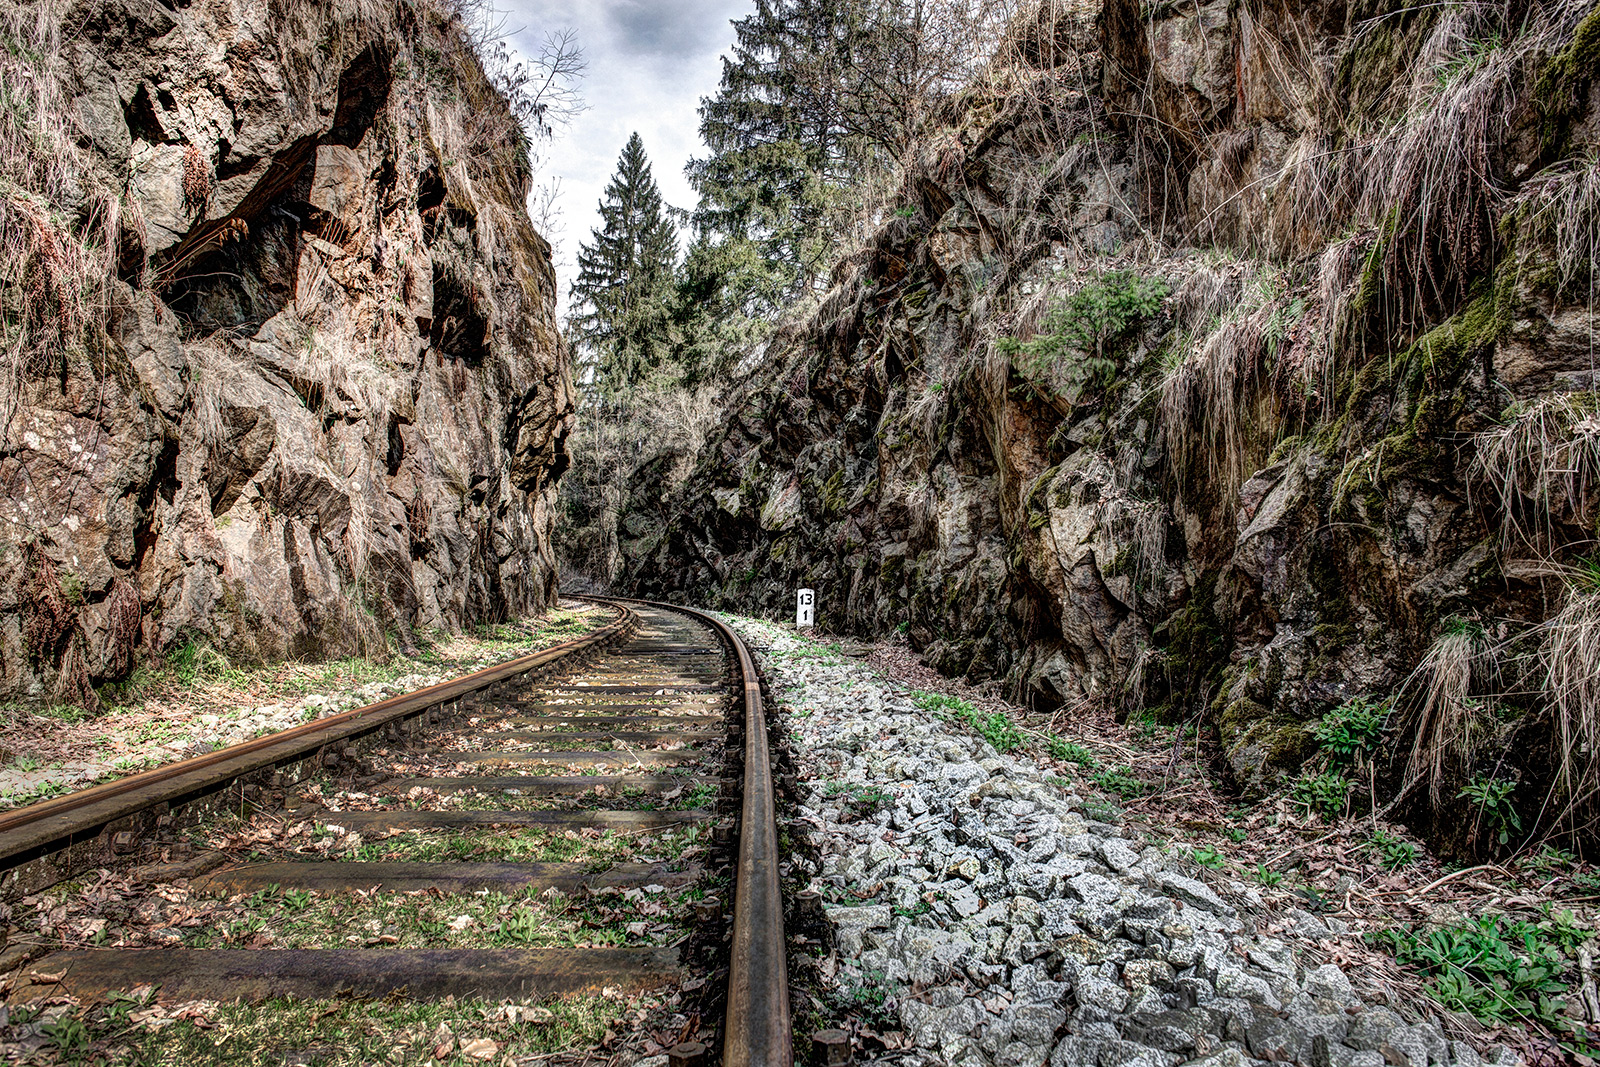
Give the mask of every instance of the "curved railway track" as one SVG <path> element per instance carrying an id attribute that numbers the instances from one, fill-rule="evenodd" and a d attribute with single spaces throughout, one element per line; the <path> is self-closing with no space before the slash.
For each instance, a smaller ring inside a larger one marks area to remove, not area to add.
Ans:
<path id="1" fill-rule="evenodd" d="M 339 896 L 500 894 L 527 903 L 528 941 L 538 941 L 538 894 L 554 890 L 563 901 L 636 890 L 678 901 L 678 914 L 652 935 L 602 947 L 399 947 L 397 937 L 357 947 L 229 947 L 9 948 L 9 998 L 65 993 L 90 998 L 153 984 L 168 1001 L 250 999 L 266 996 L 544 997 L 610 989 L 647 989 L 695 978 L 725 980 L 726 1023 L 719 1035 L 723 1064 L 789 1067 L 792 1046 L 768 731 L 758 676 L 748 651 L 730 628 L 704 613 L 652 603 L 592 598 L 612 606 L 617 618 L 583 638 L 437 686 L 0 815 L 0 897 L 15 897 L 113 861 L 126 868 L 183 827 L 200 830 L 226 812 L 239 840 L 262 839 L 256 829 L 294 823 L 366 843 L 334 858 L 284 848 L 240 864 L 225 850 L 135 870 L 145 883 L 190 877 L 190 893 L 235 898 L 251 894 Z M 704 889 L 731 881 L 732 923 Z M 461 858 L 442 858 L 417 844 L 437 839 Z M 608 841 L 602 865 L 586 849 L 592 841 Z M 701 1058 L 696 1046 L 673 1050 L 683 1064 Z"/>

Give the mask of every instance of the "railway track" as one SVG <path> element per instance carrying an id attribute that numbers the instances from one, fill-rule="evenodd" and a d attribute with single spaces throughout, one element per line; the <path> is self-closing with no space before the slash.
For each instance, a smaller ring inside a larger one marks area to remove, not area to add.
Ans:
<path id="1" fill-rule="evenodd" d="M 725 1009 L 725 1026 L 698 1033 L 725 1064 L 787 1066 L 792 1058 L 773 790 L 764 707 L 753 661 L 734 633 L 710 615 L 656 604 L 608 600 L 617 618 L 587 637 L 458 680 L 0 815 L 0 897 L 15 899 L 113 860 L 140 886 L 178 886 L 185 917 L 227 915 L 227 922 L 178 933 L 157 921 L 115 923 L 118 947 L 44 947 L 45 937 L 15 937 L 0 961 L 9 1002 L 56 994 L 96 999 L 150 985 L 166 1001 L 302 998 L 539 998 L 684 985 L 702 989 L 700 1003 Z M 294 935 L 289 910 L 328 915 L 325 925 Z M 705 1048 L 690 1041 L 672 1051 L 684 1065 L 702 1060 Z M 143 915 L 180 913 L 155 901 Z M 201 851 L 185 856 L 182 840 L 200 840 Z M 460 911 L 442 930 L 438 917 Z"/>

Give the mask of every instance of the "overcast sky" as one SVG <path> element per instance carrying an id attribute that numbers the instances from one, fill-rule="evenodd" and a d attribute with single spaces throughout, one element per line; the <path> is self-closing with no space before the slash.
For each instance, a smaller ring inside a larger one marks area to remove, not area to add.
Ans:
<path id="1" fill-rule="evenodd" d="M 733 43 L 732 21 L 754 6 L 747 0 L 496 0 L 515 44 L 525 55 L 536 55 L 544 33 L 573 28 L 589 62 L 581 90 L 589 109 L 545 151 L 550 159 L 541 177 L 560 177 L 562 214 L 559 230 L 545 235 L 556 245 L 563 312 L 579 246 L 599 223 L 597 206 L 630 132 L 639 131 L 666 204 L 692 209 L 695 197 L 682 171 L 690 157 L 705 154 L 698 136 L 698 102 L 716 89 L 722 72 L 718 56 Z"/>

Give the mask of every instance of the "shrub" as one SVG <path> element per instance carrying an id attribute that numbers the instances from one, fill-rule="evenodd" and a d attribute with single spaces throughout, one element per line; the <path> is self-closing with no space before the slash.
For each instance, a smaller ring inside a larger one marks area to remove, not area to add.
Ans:
<path id="1" fill-rule="evenodd" d="M 1034 380 L 1061 376 L 1066 388 L 1058 391 L 1073 402 L 1090 386 L 1108 384 L 1116 370 L 1115 347 L 1138 322 L 1156 313 L 1171 288 L 1162 279 L 1145 277 L 1130 271 L 1117 271 L 1089 283 L 1045 313 L 1040 332 L 1024 342 L 1008 336 L 998 342 L 999 352 L 1011 358 L 1019 373 Z"/>

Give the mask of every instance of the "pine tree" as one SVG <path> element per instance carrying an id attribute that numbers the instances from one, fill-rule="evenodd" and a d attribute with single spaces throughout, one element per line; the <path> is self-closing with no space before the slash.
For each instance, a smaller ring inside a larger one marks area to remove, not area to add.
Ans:
<path id="1" fill-rule="evenodd" d="M 600 204 L 602 227 L 591 231 L 592 242 L 583 244 L 578 255 L 579 274 L 571 288 L 573 309 L 568 332 L 591 371 L 589 386 L 602 396 L 614 397 L 645 383 L 669 358 L 671 346 L 671 311 L 674 264 L 677 256 L 676 234 L 651 171 L 640 136 L 635 131 L 626 144 Z"/>

